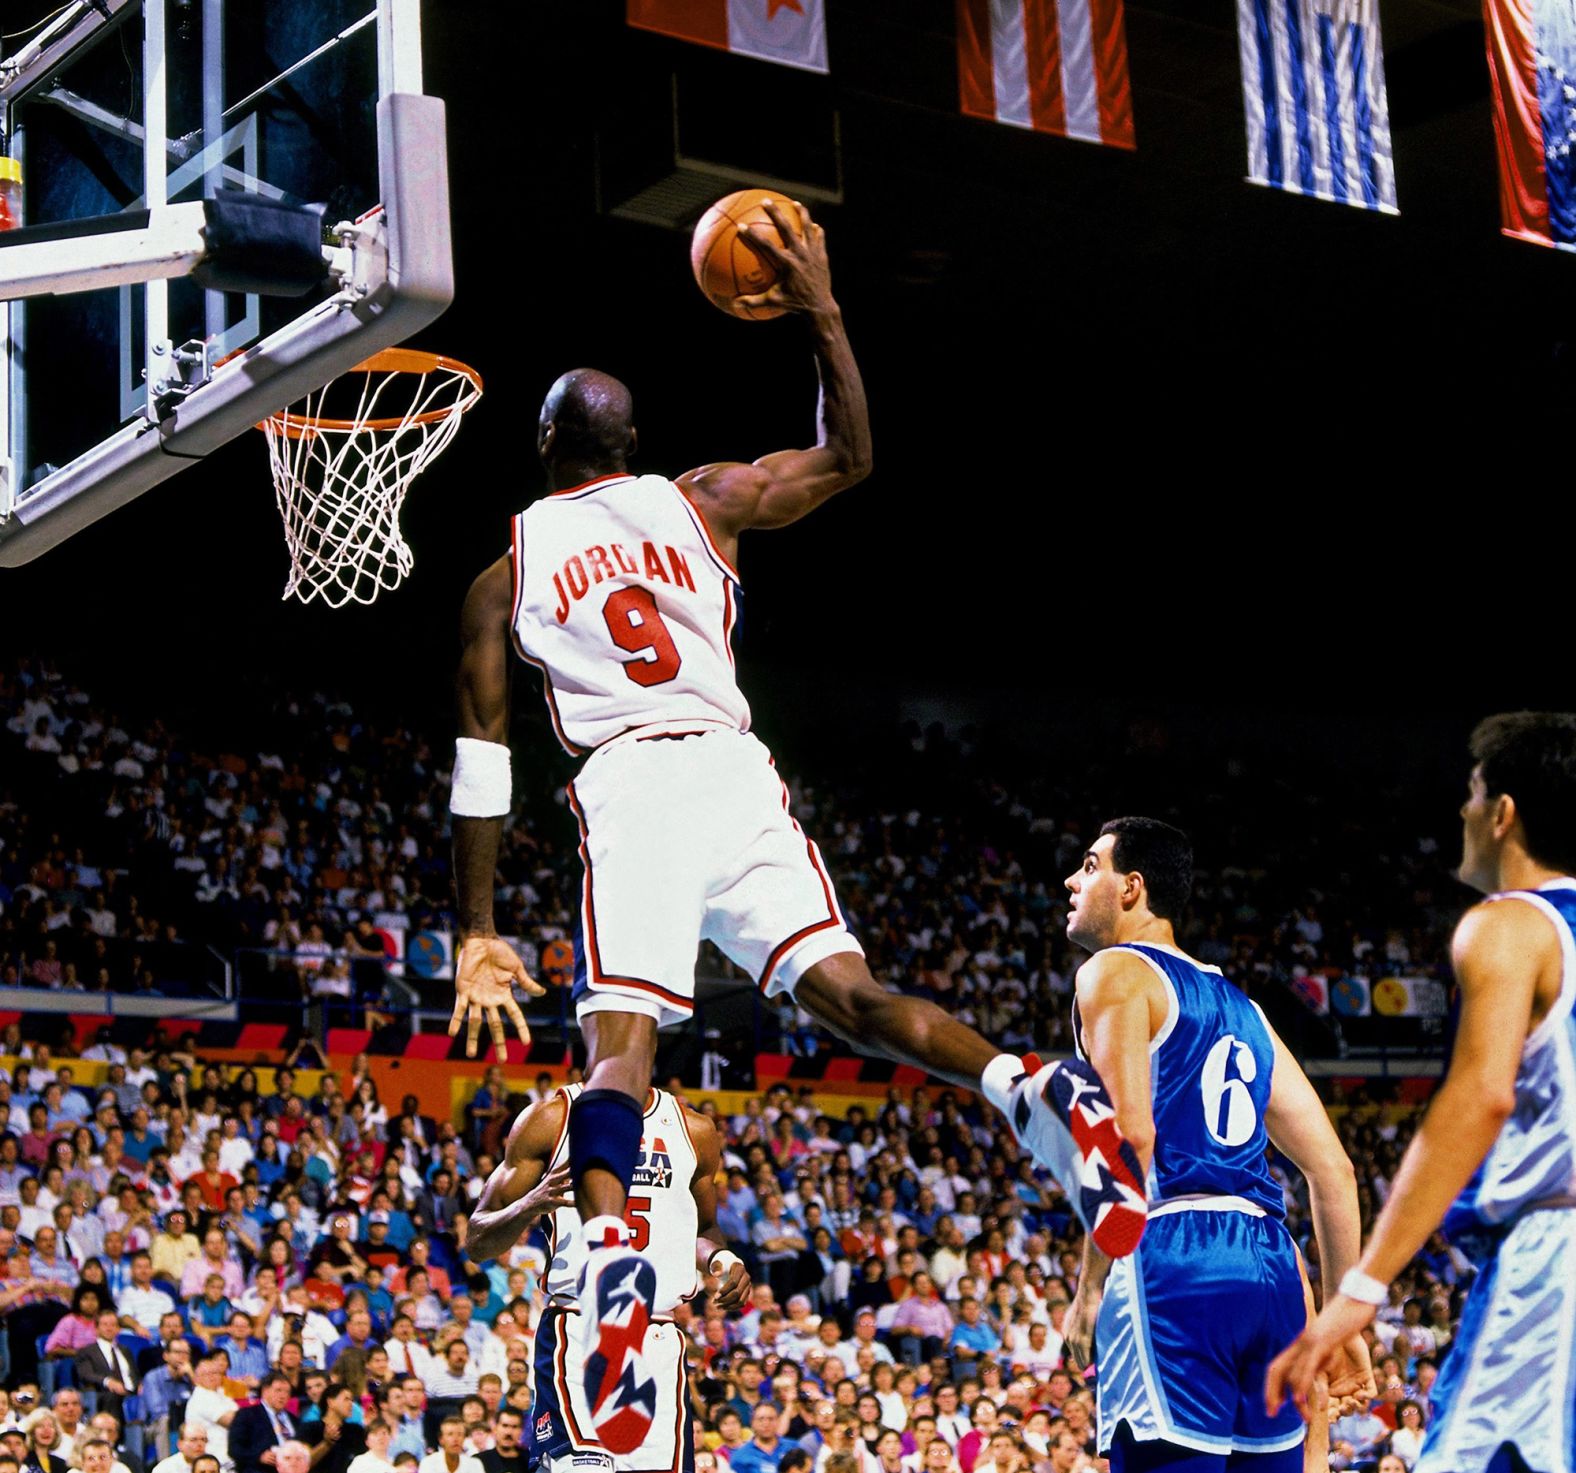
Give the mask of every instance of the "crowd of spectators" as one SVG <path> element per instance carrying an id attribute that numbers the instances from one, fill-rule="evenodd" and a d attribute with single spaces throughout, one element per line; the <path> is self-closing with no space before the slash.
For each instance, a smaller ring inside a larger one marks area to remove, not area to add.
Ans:
<path id="1" fill-rule="evenodd" d="M 486 1266 L 466 1257 L 467 1214 L 524 1093 L 492 1075 L 460 1123 L 383 1102 L 360 1062 L 300 1096 L 292 1072 L 209 1064 L 153 1035 L 135 1049 L 107 1035 L 86 1052 L 109 1076 L 103 1089 L 84 1087 L 77 1064 L 11 1029 L 0 1050 L 23 1060 L 0 1086 L 0 1309 L 5 1317 L 0 1473 L 257 1473 L 387 1473 L 414 1460 L 428 1473 L 497 1473 L 518 1466 L 542 1263 L 529 1248 Z M 721 1124 L 728 1150 L 719 1221 L 758 1285 L 744 1314 L 685 1307 L 700 1473 L 1074 1473 L 1093 1464 L 1092 1388 L 1062 1364 L 1060 1327 L 1081 1247 L 1060 1197 L 970 1103 L 924 1091 L 825 1115 L 808 1086 L 754 1097 Z M 393 999 L 371 928 L 392 913 L 416 930 L 448 923 L 446 753 L 405 722 L 375 723 L 328 697 L 285 698 L 232 741 L 98 702 L 44 662 L 22 660 L 0 676 L 0 983 L 159 995 L 202 988 L 192 954 L 260 946 L 306 998 L 356 1000 L 375 1024 Z M 1063 938 L 1060 884 L 1094 831 L 1089 795 L 1163 790 L 1182 764 L 1197 812 L 1170 814 L 1208 832 L 1184 944 L 1254 990 L 1294 979 L 1297 969 L 1435 971 L 1456 900 L 1431 837 L 1386 844 L 1271 769 L 1169 746 L 1143 730 L 1069 784 L 1061 760 L 1024 761 L 974 735 L 910 727 L 813 784 L 790 778 L 796 814 L 820 843 L 879 978 L 935 999 L 1007 1046 L 1065 1047 L 1074 956 Z M 1381 1396 L 1334 1430 L 1332 1467 L 1411 1466 L 1435 1371 L 1458 1321 L 1467 1265 L 1437 1238 L 1403 1276 L 1376 1329 Z M 527 955 L 572 935 L 580 880 L 573 825 L 548 762 L 516 764 L 527 784 L 505 838 L 497 899 L 500 929 L 524 938 Z M 1408 1132 L 1408 1114 L 1363 1096 L 1333 1101 L 1359 1173 L 1365 1221 L 1384 1199 Z M 810 1053 L 828 1042 L 787 1002 L 777 1018 L 784 1049 Z M 1289 1221 L 1310 1252 L 1305 1202 L 1287 1177 Z M 320 1062 L 305 1034 L 288 1062 Z"/>
<path id="2" fill-rule="evenodd" d="M 193 958 L 266 947 L 306 997 L 370 1007 L 369 1027 L 415 994 L 389 990 L 376 925 L 392 916 L 410 932 L 450 925 L 446 745 L 406 724 L 359 719 L 347 703 L 321 695 L 283 698 L 239 731 L 198 738 L 167 723 L 100 704 L 45 662 L 20 660 L 0 680 L 0 983 L 153 994 L 190 989 Z M 878 979 L 934 998 L 1009 1047 L 1065 1048 L 1070 984 L 1078 959 L 1064 938 L 1062 884 L 1104 814 L 1090 811 L 1091 794 L 1188 793 L 1188 812 L 1166 807 L 1200 843 L 1195 898 L 1180 941 L 1257 993 L 1280 990 L 1301 971 L 1437 973 L 1460 900 L 1436 841 L 1394 792 L 1378 789 L 1360 816 L 1279 768 L 1133 730 L 1118 752 L 1074 759 L 1050 746 L 1026 759 L 977 735 L 907 726 L 852 762 L 830 758 L 815 782 L 789 777 L 796 814 L 821 846 Z M 573 936 L 581 880 L 575 835 L 555 761 L 541 753 L 515 764 L 521 791 L 503 843 L 497 905 L 500 932 L 518 937 L 533 972 L 545 947 Z M 807 1053 L 829 1042 L 786 1002 L 774 1023 L 785 1051 Z M 730 965 L 710 948 L 702 968 L 726 977 Z"/>
<path id="3" fill-rule="evenodd" d="M 532 1243 L 486 1265 L 467 1257 L 468 1216 L 513 1110 L 554 1085 L 544 1074 L 526 1091 L 494 1067 L 458 1123 L 422 1115 L 414 1096 L 385 1105 L 363 1060 L 301 1094 L 293 1071 L 207 1064 L 177 1048 L 92 1046 L 106 1083 L 83 1088 L 69 1065 L 11 1036 L 19 1060 L 0 1086 L 0 1457 L 15 1456 L 19 1472 L 200 1473 L 198 1455 L 217 1458 L 215 1473 L 284 1473 L 285 1440 L 327 1473 L 376 1473 L 414 1461 L 427 1473 L 517 1468 L 544 1261 Z M 690 1340 L 691 1395 L 702 1468 L 759 1473 L 808 1457 L 805 1473 L 905 1473 L 1071 1473 L 1094 1466 L 1093 1387 L 1063 1363 L 1061 1325 L 1078 1273 L 1080 1238 L 1060 1194 L 973 1102 L 925 1088 L 826 1114 L 809 1085 L 748 1096 L 734 1115 L 702 1100 L 726 1141 L 718 1227 L 748 1264 L 757 1287 L 745 1310 L 724 1316 L 700 1298 L 675 1316 Z M 1451 1342 L 1469 1269 L 1437 1239 L 1400 1279 L 1374 1333 L 1381 1393 L 1372 1410 L 1336 1424 L 1332 1467 L 1371 1468 L 1389 1454 L 1411 1467 L 1439 1358 Z M 1360 1170 L 1365 1215 L 1383 1202 L 1411 1117 L 1359 1095 L 1336 1106 L 1341 1131 Z M 1288 1222 L 1311 1253 L 1305 1198 L 1287 1175 Z"/>

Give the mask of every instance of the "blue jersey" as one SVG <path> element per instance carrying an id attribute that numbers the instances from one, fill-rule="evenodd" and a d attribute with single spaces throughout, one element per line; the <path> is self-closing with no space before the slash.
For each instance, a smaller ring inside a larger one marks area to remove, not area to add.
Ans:
<path id="1" fill-rule="evenodd" d="M 1162 982 L 1167 1001 L 1166 1019 L 1150 1045 L 1155 1149 L 1147 1188 L 1151 1218 L 1136 1252 L 1112 1265 L 1097 1321 L 1099 1447 L 1108 1454 L 1122 1425 L 1140 1443 L 1156 1440 L 1209 1455 L 1253 1454 L 1268 1473 L 1301 1468 L 1303 1425 L 1290 1403 L 1273 1416 L 1265 1411 L 1263 1389 L 1267 1365 L 1304 1327 L 1306 1315 L 1296 1249 L 1284 1225 L 1284 1194 L 1268 1170 L 1265 1117 L 1275 1068 L 1272 1037 L 1260 1009 L 1219 973 L 1167 945 L 1133 944 L 1120 948 L 1141 957 Z"/>
<path id="2" fill-rule="evenodd" d="M 1284 1219 L 1284 1195 L 1267 1166 L 1268 1135 L 1264 1121 L 1272 1086 L 1274 1054 L 1270 1032 L 1261 1010 L 1214 967 L 1200 963 L 1175 948 L 1149 943 L 1120 946 L 1143 959 L 1161 979 L 1168 1000 L 1167 1019 L 1151 1043 L 1152 1105 L 1156 1141 L 1147 1190 L 1151 1204 L 1187 1196 L 1228 1196 L 1243 1198 L 1277 1219 Z"/>
<path id="3" fill-rule="evenodd" d="M 1576 961 L 1576 879 L 1561 878 L 1535 891 L 1512 891 L 1488 897 L 1489 903 L 1516 900 L 1535 906 L 1551 920 L 1559 936 L 1564 963 L 1561 991 L 1546 1017 L 1529 1036 L 1523 1048 L 1515 1083 L 1515 1106 L 1490 1151 L 1445 1217 L 1444 1230 L 1470 1252 L 1481 1245 L 1488 1246 L 1531 1204 L 1576 1194 Z"/>

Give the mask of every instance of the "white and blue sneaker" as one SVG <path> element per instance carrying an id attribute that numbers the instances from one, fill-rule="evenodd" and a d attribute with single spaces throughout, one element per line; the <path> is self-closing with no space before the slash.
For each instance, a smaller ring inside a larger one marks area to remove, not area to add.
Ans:
<path id="1" fill-rule="evenodd" d="M 1147 1222 L 1147 1205 L 1140 1162 L 1118 1127 L 1110 1097 L 1095 1070 L 1078 1058 L 1044 1065 L 1032 1053 L 1025 1058 L 1026 1072 L 1011 1084 L 1005 1112 L 1018 1139 L 1042 1166 L 1053 1172 L 1080 1222 L 1099 1250 L 1112 1259 L 1127 1256 L 1137 1247 Z"/>
<path id="2" fill-rule="evenodd" d="M 643 1351 L 655 1299 L 656 1278 L 653 1266 L 627 1244 L 594 1247 L 588 1255 L 579 1286 L 578 1302 L 584 1319 L 584 1387 L 596 1438 L 610 1453 L 627 1455 L 642 1446 L 653 1424 L 657 1407 L 657 1386 L 648 1369 Z"/>

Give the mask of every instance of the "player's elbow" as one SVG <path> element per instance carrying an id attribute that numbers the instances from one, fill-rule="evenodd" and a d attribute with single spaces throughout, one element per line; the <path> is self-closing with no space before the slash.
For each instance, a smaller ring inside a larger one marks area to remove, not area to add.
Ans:
<path id="1" fill-rule="evenodd" d="M 843 447 L 836 470 L 843 489 L 849 488 L 868 478 L 873 468 L 873 457 L 867 441 Z"/>
<path id="2" fill-rule="evenodd" d="M 1479 1107 L 1486 1124 L 1491 1125 L 1496 1135 L 1515 1110 L 1515 1095 L 1513 1087 L 1507 1085 L 1500 1088 L 1487 1090 L 1480 1098 Z"/>
<path id="3" fill-rule="evenodd" d="M 1320 1195 L 1332 1200 L 1356 1199 L 1358 1187 L 1357 1175 L 1353 1164 L 1345 1152 L 1339 1146 L 1323 1155 L 1314 1172 L 1309 1174 L 1310 1183 L 1316 1185 Z"/>
<path id="4" fill-rule="evenodd" d="M 1127 1122 L 1119 1122 L 1123 1136 L 1147 1170 L 1148 1164 L 1152 1161 L 1156 1140 L 1156 1133 L 1152 1119 Z"/>

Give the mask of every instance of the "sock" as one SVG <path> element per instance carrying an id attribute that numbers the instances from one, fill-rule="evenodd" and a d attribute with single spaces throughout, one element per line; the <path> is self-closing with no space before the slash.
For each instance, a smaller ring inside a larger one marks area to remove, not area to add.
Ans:
<path id="1" fill-rule="evenodd" d="M 1023 1060 L 1017 1055 L 1004 1053 L 997 1055 L 986 1067 L 981 1076 L 981 1089 L 990 1103 L 1003 1113 L 1007 1112 L 1013 1083 L 1025 1072 Z"/>
<path id="2" fill-rule="evenodd" d="M 584 1239 L 588 1251 L 602 1248 L 627 1246 L 629 1239 L 628 1225 L 621 1219 L 612 1215 L 603 1215 L 591 1219 L 583 1225 Z"/>
<path id="3" fill-rule="evenodd" d="M 602 1169 L 616 1177 L 627 1191 L 633 1176 L 640 1150 L 642 1131 L 642 1111 L 634 1099 L 619 1091 L 608 1089 L 583 1091 L 572 1103 L 569 1116 L 569 1155 L 572 1181 L 581 1183 L 590 1169 Z"/>

